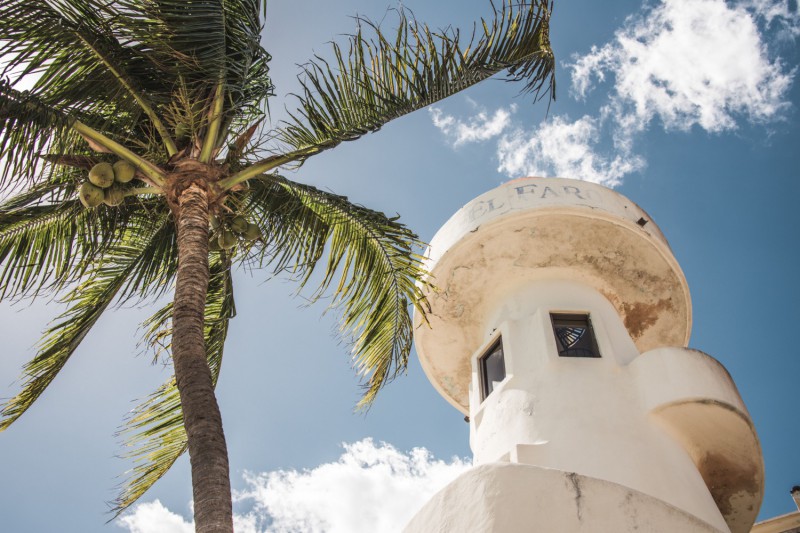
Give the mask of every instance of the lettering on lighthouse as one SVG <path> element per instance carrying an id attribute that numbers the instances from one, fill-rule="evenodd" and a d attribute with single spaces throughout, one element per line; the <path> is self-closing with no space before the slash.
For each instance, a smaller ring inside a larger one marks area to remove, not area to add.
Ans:
<path id="1" fill-rule="evenodd" d="M 488 215 L 492 218 L 497 215 L 520 209 L 529 209 L 534 206 L 539 205 L 545 206 L 549 203 L 556 202 L 563 206 L 565 202 L 580 205 L 601 206 L 603 200 L 587 188 L 571 185 L 545 185 L 530 183 L 520 183 L 519 185 L 497 189 L 475 201 L 468 207 L 467 218 L 469 223 L 482 222 L 482 219 Z"/>
<path id="2" fill-rule="evenodd" d="M 666 245 L 666 240 L 654 224 L 641 225 L 636 223 L 641 219 L 650 220 L 650 216 L 633 202 L 613 191 L 591 182 L 552 178 L 545 179 L 531 177 L 510 181 L 474 199 L 459 210 L 436 235 L 426 253 L 429 267 L 434 265 L 445 251 L 449 249 L 466 234 L 478 231 L 506 217 L 513 219 L 519 214 L 538 216 L 552 210 L 569 211 L 584 218 L 609 218 L 629 221 L 631 231 L 645 233 Z"/>

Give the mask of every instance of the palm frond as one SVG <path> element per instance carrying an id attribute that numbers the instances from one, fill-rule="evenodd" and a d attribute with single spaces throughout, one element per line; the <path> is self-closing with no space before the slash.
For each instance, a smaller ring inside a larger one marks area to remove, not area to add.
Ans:
<path id="1" fill-rule="evenodd" d="M 543 89 L 554 99 L 554 58 L 549 41 L 549 22 L 550 6 L 547 0 L 524 1 L 504 0 L 501 10 L 494 8 L 494 17 L 489 21 L 481 19 L 468 42 L 463 43 L 459 31 L 450 29 L 435 32 L 401 10 L 398 30 L 393 37 L 384 35 L 378 25 L 366 19 L 359 19 L 358 31 L 350 37 L 347 52 L 334 43 L 332 62 L 318 56 L 304 67 L 298 111 L 278 129 L 277 136 L 295 151 L 311 147 L 326 149 L 378 129 L 389 121 L 448 97 L 502 71 L 507 71 L 508 80 L 525 81 L 524 90 L 540 96 Z"/>
<path id="2" fill-rule="evenodd" d="M 341 332 L 352 344 L 354 367 L 364 383 L 365 392 L 357 408 L 368 408 L 381 388 L 406 368 L 412 341 L 412 327 L 409 312 L 412 304 L 425 311 L 425 298 L 419 286 L 424 275 L 422 257 L 414 251 L 422 245 L 416 235 L 393 218 L 350 202 L 346 197 L 336 195 L 271 174 L 253 181 L 251 202 L 254 214 L 267 235 L 266 241 L 276 246 L 263 249 L 265 261 L 280 269 L 287 269 L 299 276 L 301 286 L 307 285 L 318 262 L 327 253 L 324 274 L 311 299 L 315 301 L 330 291 L 333 296 L 332 307 L 341 312 Z"/>
<path id="3" fill-rule="evenodd" d="M 0 301 L 6 298 L 21 298 L 37 294 L 44 289 L 50 292 L 57 292 L 86 272 L 104 252 L 118 245 L 130 231 L 141 226 L 144 221 L 154 218 L 163 219 L 168 210 L 160 197 L 127 199 L 122 205 L 112 208 L 101 206 L 95 209 L 85 209 L 77 198 L 76 184 L 81 177 L 79 170 L 67 168 L 52 175 L 51 181 L 30 188 L 0 205 Z M 144 262 L 136 267 L 136 276 L 130 283 L 151 285 L 154 279 L 153 270 L 162 269 L 167 262 L 165 249 L 175 240 L 163 238 L 153 244 L 158 245 L 153 262 Z M 160 274 L 168 274 L 169 270 L 162 270 Z M 144 227 L 149 228 L 149 222 L 145 222 Z"/>
<path id="4" fill-rule="evenodd" d="M 40 344 L 40 351 L 24 368 L 22 390 L 2 406 L 0 413 L 0 431 L 5 429 L 27 410 L 49 385 L 103 313 L 130 285 L 130 277 L 140 268 L 144 258 L 151 259 L 165 235 L 174 232 L 171 217 L 167 214 L 159 218 L 141 217 L 135 226 L 130 220 L 127 225 L 130 232 L 115 246 L 105 251 L 103 261 L 98 263 L 88 274 L 84 281 L 63 298 L 69 307 L 46 332 Z"/>
<path id="5" fill-rule="evenodd" d="M 260 265 L 270 267 L 276 273 L 286 273 L 301 280 L 311 274 L 309 270 L 322 258 L 330 231 L 329 225 L 289 187 L 284 185 L 285 178 L 273 173 L 248 182 L 249 188 L 241 203 L 241 212 L 248 213 L 263 232 L 262 242 L 255 253 Z"/>
<path id="6" fill-rule="evenodd" d="M 182 0 L 122 0 L 117 3 L 122 14 L 123 25 L 132 41 L 146 43 L 148 57 L 170 79 L 183 81 L 194 91 L 203 89 L 206 96 L 210 97 L 219 82 L 223 82 L 226 93 L 223 123 L 228 123 L 233 116 L 259 106 L 267 96 L 272 95 L 272 85 L 268 75 L 269 54 L 260 46 L 260 36 L 263 26 L 259 15 L 262 10 L 261 0 L 204 0 L 189 2 Z"/>
<path id="7" fill-rule="evenodd" d="M 150 298 L 157 298 L 170 289 L 177 273 L 178 262 L 177 236 L 173 216 L 160 197 L 155 200 L 159 203 L 154 207 L 140 211 L 141 215 L 152 217 L 150 224 L 155 224 L 157 229 L 147 241 L 145 247 L 141 246 L 142 238 L 140 232 L 132 242 L 124 240 L 110 251 L 111 257 L 124 246 L 124 255 L 137 256 L 137 260 L 128 271 L 128 277 L 120 292 L 120 302 L 126 302 L 135 298 L 137 302 Z M 128 222 L 126 228 L 136 226 Z M 150 230 L 143 231 L 146 236 Z"/>
<path id="8" fill-rule="evenodd" d="M 177 150 L 171 138 L 170 108 L 180 87 L 189 88 L 197 108 L 210 108 L 213 88 L 221 84 L 225 89 L 222 116 L 207 115 L 206 123 L 216 120 L 222 124 L 219 146 L 230 129 L 238 131 L 264 114 L 261 108 L 273 89 L 267 73 L 270 56 L 260 45 L 260 1 L 250 0 L 186 2 L 181 1 L 131 0 L 110 3 L 99 0 L 10 0 L 0 5 L 0 77 L 8 78 L 0 89 L 0 156 L 7 156 L 2 180 L 24 175 L 30 180 L 36 173 L 36 157 L 44 148 L 70 154 L 81 139 L 68 127 L 74 118 L 148 159 L 163 161 Z M 16 84 L 34 81 L 31 91 L 13 91 Z"/>
<path id="9" fill-rule="evenodd" d="M 66 114 L 46 104 L 28 91 L 17 91 L 6 81 L 0 79 L 0 159 L 5 160 L 0 172 L 0 187 L 12 181 L 32 181 L 38 175 L 43 163 L 39 156 L 51 145 L 55 151 L 77 141 L 78 135 L 71 135 L 70 120 Z"/>
<path id="10" fill-rule="evenodd" d="M 0 212 L 0 301 L 11 295 L 18 297 L 37 291 L 49 283 L 55 288 L 76 279 L 81 273 L 81 259 L 86 258 L 97 241 L 93 232 L 86 231 L 90 226 L 86 219 L 92 216 L 77 200 L 70 200 L 61 205 L 36 206 L 18 210 L 11 213 Z"/>
<path id="11" fill-rule="evenodd" d="M 179 395 L 174 377 L 172 377 L 131 412 L 119 434 L 124 438 L 124 447 L 131 448 L 124 456 L 133 460 L 135 464 L 113 504 L 112 512 L 117 516 L 131 505 L 168 471 L 174 463 L 187 449 L 187 437 L 184 428 Z M 205 331 L 206 351 L 214 385 L 218 379 L 229 321 L 235 313 L 230 265 L 216 254 L 216 258 L 210 261 L 210 279 L 205 311 Z M 171 302 L 151 317 L 146 325 L 148 341 L 154 348 L 168 350 L 170 345 L 172 309 Z"/>
<path id="12" fill-rule="evenodd" d="M 104 36 L 88 28 L 78 29 L 85 22 L 84 17 L 98 22 L 104 29 L 108 24 L 95 14 L 104 11 L 98 3 L 77 1 L 64 3 L 58 8 L 43 0 L 28 2 L 14 0 L 1 5 L 0 10 L 0 57 L 3 75 L 14 81 L 3 80 L 0 84 L 0 152 L 6 159 L 0 186 L 10 179 L 33 181 L 37 174 L 40 161 L 38 157 L 44 150 L 60 153 L 79 153 L 84 142 L 72 127 L 77 120 L 122 141 L 131 148 L 131 139 L 148 138 L 139 122 L 141 111 L 104 64 L 87 49 L 86 41 L 98 46 Z M 19 91 L 14 88 L 16 83 L 28 83 L 34 79 L 32 90 Z M 116 57 L 119 69 L 123 61 Z"/>
<path id="13" fill-rule="evenodd" d="M 10 184 L 40 184 L 47 181 L 47 175 L 42 172 L 45 153 L 85 155 L 87 148 L 85 136 L 90 134 L 94 141 L 106 148 L 112 147 L 149 176 L 153 174 L 157 180 L 161 173 L 156 167 L 135 155 L 130 149 L 137 145 L 127 128 L 125 115 L 111 112 L 106 115 L 100 113 L 68 110 L 49 103 L 30 91 L 17 91 L 7 80 L 0 80 L 0 159 L 5 160 L 0 170 L 0 187 Z M 118 139 L 121 143 L 107 137 L 103 132 L 107 133 Z M 96 125 L 99 129 L 95 129 L 88 124 Z"/>
<path id="14" fill-rule="evenodd" d="M 136 123 L 143 112 L 164 140 L 170 153 L 175 153 L 175 148 L 165 126 L 154 111 L 159 99 L 169 95 L 170 87 L 158 76 L 153 64 L 142 57 L 139 46 L 130 42 L 122 42 L 117 20 L 120 14 L 113 3 L 91 0 L 71 0 L 54 3 L 44 0 L 9 0 L 0 7 L 0 33 L 3 37 L 0 55 L 7 57 L 2 73 L 24 78 L 29 76 L 35 80 L 32 91 L 50 104 L 65 109 L 89 111 L 114 110 L 114 115 L 130 115 L 131 123 Z M 148 85 L 146 92 L 141 85 L 142 80 Z"/>

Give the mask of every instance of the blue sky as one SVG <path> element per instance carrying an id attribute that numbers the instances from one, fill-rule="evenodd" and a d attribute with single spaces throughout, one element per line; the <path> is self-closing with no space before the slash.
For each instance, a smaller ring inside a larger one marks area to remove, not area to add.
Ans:
<path id="1" fill-rule="evenodd" d="M 519 87 L 494 80 L 390 125 L 374 134 L 313 159 L 289 177 L 349 196 L 353 201 L 401 216 L 426 241 L 465 202 L 513 177 L 538 174 L 587 179 L 611 185 L 647 210 L 665 234 L 687 278 L 693 299 L 694 325 L 690 345 L 719 359 L 730 371 L 748 407 L 761 440 L 766 466 L 766 492 L 761 518 L 793 511 L 789 489 L 800 482 L 796 396 L 800 351 L 792 333 L 800 322 L 796 201 L 800 198 L 797 109 L 800 21 L 795 0 L 687 0 L 591 2 L 577 1 L 557 3 L 551 32 L 558 63 L 558 99 L 549 107 L 517 93 Z M 235 278 L 238 314 L 232 324 L 218 391 L 229 449 L 241 531 L 304 531 L 394 531 L 408 509 L 465 466 L 469 457 L 468 428 L 461 415 L 435 393 L 413 357 L 408 374 L 387 387 L 367 416 L 352 414 L 360 392 L 344 345 L 337 340 L 334 312 L 323 315 L 324 305 L 307 306 L 288 280 L 242 270 Z M 0 436 L 0 514 L 7 532 L 188 532 L 191 494 L 187 458 L 181 460 L 126 519 L 108 524 L 107 505 L 126 466 L 115 432 L 126 412 L 167 377 L 171 369 L 152 365 L 137 344 L 137 327 L 152 309 L 127 308 L 104 317 L 56 381 L 29 412 Z M 326 54 L 326 42 L 352 30 L 356 12 L 393 25 L 388 2 L 378 0 L 304 1 L 270 1 L 264 43 L 273 55 L 272 72 L 278 95 L 269 103 L 275 120 L 292 101 L 282 96 L 295 89 L 296 66 L 315 52 Z M 30 305 L 0 305 L 4 347 L 0 365 L 0 396 L 11 396 L 22 364 L 31 357 L 40 331 L 58 312 L 58 305 L 42 299 Z M 404 5 L 433 26 L 466 26 L 489 9 L 487 0 L 403 1 Z"/>

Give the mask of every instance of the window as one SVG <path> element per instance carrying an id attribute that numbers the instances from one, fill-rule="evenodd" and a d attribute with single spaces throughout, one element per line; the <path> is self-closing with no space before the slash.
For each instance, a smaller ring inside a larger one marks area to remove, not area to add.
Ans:
<path id="1" fill-rule="evenodd" d="M 483 400 L 494 390 L 496 385 L 504 379 L 506 375 L 502 339 L 501 337 L 491 347 L 479 360 L 482 388 Z"/>
<path id="2" fill-rule="evenodd" d="M 551 316 L 559 357 L 580 357 L 599 358 L 600 355 L 592 328 L 589 314 L 551 314 Z"/>

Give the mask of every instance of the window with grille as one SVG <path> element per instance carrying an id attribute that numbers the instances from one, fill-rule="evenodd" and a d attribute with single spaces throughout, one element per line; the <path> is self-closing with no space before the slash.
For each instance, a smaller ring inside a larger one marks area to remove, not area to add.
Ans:
<path id="1" fill-rule="evenodd" d="M 578 357 L 599 358 L 600 354 L 588 314 L 550 314 L 559 356 L 564 357 Z"/>

